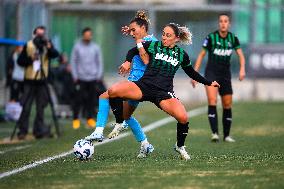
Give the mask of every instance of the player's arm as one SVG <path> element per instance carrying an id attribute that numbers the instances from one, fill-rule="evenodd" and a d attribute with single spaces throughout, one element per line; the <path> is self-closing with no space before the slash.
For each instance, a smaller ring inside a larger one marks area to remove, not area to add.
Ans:
<path id="1" fill-rule="evenodd" d="M 242 81 L 245 77 L 246 74 L 245 69 L 245 58 L 243 52 L 241 48 L 240 48 L 236 50 L 236 52 L 239 58 L 240 67 L 239 76 L 239 80 Z"/>
<path id="2" fill-rule="evenodd" d="M 130 72 L 131 66 L 131 62 L 127 61 L 126 61 L 120 65 L 119 68 L 119 74 L 123 76 L 123 77 Z"/>
<path id="3" fill-rule="evenodd" d="M 188 56 L 186 52 L 184 58 L 184 59 L 182 63 L 182 67 L 186 74 L 191 78 L 196 81 L 205 85 L 217 87 L 221 87 L 220 86 L 216 81 L 212 81 L 214 82 L 208 80 L 204 77 L 200 75 L 197 71 L 194 70 L 192 66 Z"/>
<path id="4" fill-rule="evenodd" d="M 138 39 L 136 40 L 137 48 L 139 52 L 140 57 L 145 65 L 147 65 L 149 63 L 149 59 L 150 59 L 149 55 L 146 51 L 146 48 L 147 50 L 151 42 L 143 42 L 143 40 L 142 39 Z"/>
<path id="5" fill-rule="evenodd" d="M 235 39 L 235 42 L 234 47 L 239 58 L 240 67 L 239 76 L 239 80 L 242 81 L 245 77 L 246 74 L 245 69 L 245 59 L 242 49 L 240 47 L 240 43 L 237 37 L 235 36 L 234 35 Z"/>
<path id="6" fill-rule="evenodd" d="M 148 64 L 149 62 L 149 57 L 148 52 L 147 50 L 151 43 L 150 41 L 144 42 L 143 43 L 138 40 L 136 41 L 138 41 L 137 46 L 138 47 L 135 47 L 129 50 L 126 56 L 126 60 L 125 61 L 131 62 L 135 55 L 139 55 L 144 63 L 144 64 Z"/>
<path id="7" fill-rule="evenodd" d="M 201 66 L 203 58 L 204 58 L 206 54 L 206 51 L 203 47 L 199 54 L 196 61 L 194 66 L 194 70 L 198 72 Z"/>
<path id="8" fill-rule="evenodd" d="M 202 50 L 200 52 L 198 56 L 194 66 L 194 70 L 198 72 L 201 66 L 203 58 L 205 57 L 206 53 L 206 52 L 210 47 L 211 49 L 211 38 L 208 36 L 207 36 L 204 41 Z M 195 89 L 195 87 L 197 84 L 198 83 L 194 80 L 191 80 L 192 85 Z"/>

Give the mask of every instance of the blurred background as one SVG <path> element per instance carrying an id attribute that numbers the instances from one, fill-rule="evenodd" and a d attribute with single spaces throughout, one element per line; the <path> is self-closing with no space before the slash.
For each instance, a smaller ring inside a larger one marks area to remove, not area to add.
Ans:
<path id="1" fill-rule="evenodd" d="M 143 9 L 148 11 L 151 22 L 151 32 L 160 39 L 162 27 L 167 23 L 172 22 L 188 26 L 193 34 L 193 45 L 183 47 L 188 52 L 193 63 L 194 63 L 201 48 L 203 41 L 207 34 L 218 29 L 218 14 L 227 12 L 231 17 L 231 31 L 237 35 L 239 39 L 246 58 L 247 77 L 245 81 L 239 82 L 237 78 L 239 69 L 239 63 L 235 54 L 232 59 L 233 86 L 235 100 L 284 100 L 284 6 L 284 0 L 180 0 L 176 1 L 168 0 L 0 0 L 0 38 L 7 39 L 15 39 L 21 41 L 26 41 L 30 39 L 33 28 L 39 25 L 47 26 L 49 36 L 58 50 L 70 58 L 71 51 L 75 41 L 80 37 L 81 31 L 84 27 L 89 26 L 94 30 L 94 40 L 102 47 L 104 62 L 104 80 L 108 86 L 122 78 L 117 73 L 118 66 L 123 62 L 127 50 L 135 44 L 130 37 L 123 36 L 120 31 L 121 26 L 127 25 L 137 10 Z M 175 80 L 175 90 L 181 100 L 188 101 L 205 102 L 206 98 L 203 86 L 199 85 L 197 89 L 193 90 L 186 75 L 181 70 Z M 5 104 L 5 62 L 13 46 L 3 43 L 0 46 L 0 105 Z M 204 73 L 205 61 L 200 72 Z M 58 63 L 53 62 L 52 66 L 56 67 Z"/>

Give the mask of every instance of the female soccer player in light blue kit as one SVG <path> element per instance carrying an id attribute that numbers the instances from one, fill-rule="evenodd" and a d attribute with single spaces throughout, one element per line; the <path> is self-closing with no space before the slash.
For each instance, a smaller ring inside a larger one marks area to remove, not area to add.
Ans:
<path id="1" fill-rule="evenodd" d="M 152 152 L 153 152 L 154 148 L 148 141 L 146 136 L 141 127 L 139 123 L 132 115 L 139 103 L 139 101 L 128 100 L 124 102 L 123 107 L 123 115 L 120 116 L 125 118 L 125 122 L 131 129 L 134 135 L 136 140 L 141 143 L 140 151 L 137 157 L 142 159 Z M 148 35 L 149 19 L 144 11 L 138 11 L 134 19 L 130 23 L 129 27 L 123 27 L 122 31 L 126 34 L 130 34 L 134 39 L 142 39 L 146 41 L 158 41 L 153 35 Z M 99 99 L 99 111 L 97 117 L 97 122 L 95 131 L 84 139 L 97 141 L 101 142 L 104 138 L 103 135 L 103 131 L 106 125 L 109 111 L 110 107 L 110 103 L 107 91 L 101 95 Z M 121 65 L 119 70 L 121 75 L 130 72 L 128 79 L 130 81 L 137 81 L 143 76 L 146 66 L 138 54 L 132 60 L 132 69 L 131 67 L 131 63 L 127 61 Z M 115 126 L 113 130 L 107 137 L 112 138 L 118 136 L 119 132 L 125 129 L 125 124 L 119 123 L 115 123 Z M 112 111 L 117 111 L 116 109 Z"/>

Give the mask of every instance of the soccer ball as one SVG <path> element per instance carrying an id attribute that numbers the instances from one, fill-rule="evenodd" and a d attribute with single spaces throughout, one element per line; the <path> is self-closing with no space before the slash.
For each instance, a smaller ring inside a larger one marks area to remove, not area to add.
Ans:
<path id="1" fill-rule="evenodd" d="M 86 140 L 82 139 L 78 140 L 74 145 L 73 150 L 74 154 L 77 158 L 81 160 L 85 160 L 91 158 L 94 152 L 94 146 L 91 141 Z"/>

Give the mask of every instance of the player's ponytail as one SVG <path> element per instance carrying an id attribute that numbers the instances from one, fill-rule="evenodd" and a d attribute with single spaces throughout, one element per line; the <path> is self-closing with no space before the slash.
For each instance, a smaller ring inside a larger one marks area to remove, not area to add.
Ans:
<path id="1" fill-rule="evenodd" d="M 146 31 L 148 32 L 149 27 L 150 23 L 150 21 L 146 12 L 147 11 L 142 10 L 138 10 L 136 13 L 136 14 L 134 18 L 135 19 L 132 19 L 130 23 L 136 22 L 140 27 L 145 26 Z"/>
<path id="2" fill-rule="evenodd" d="M 179 26 L 179 25 L 174 23 L 170 23 L 170 24 L 165 25 L 171 27 L 174 31 L 175 35 L 180 38 L 180 42 L 187 45 L 192 44 L 192 34 L 189 29 L 185 26 Z"/>

